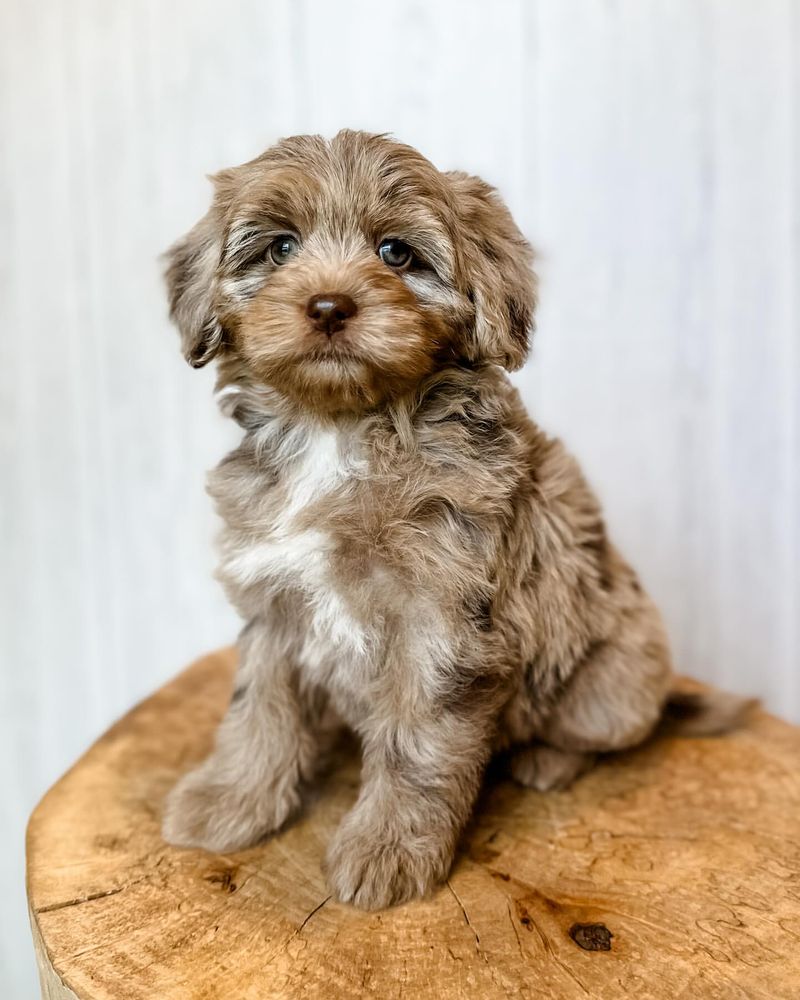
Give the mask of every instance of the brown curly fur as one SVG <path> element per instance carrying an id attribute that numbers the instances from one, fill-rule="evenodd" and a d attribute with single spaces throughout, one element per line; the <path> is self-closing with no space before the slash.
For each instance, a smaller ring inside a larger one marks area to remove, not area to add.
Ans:
<path id="1" fill-rule="evenodd" d="M 633 746 L 651 734 L 662 715 L 670 689 L 670 656 L 659 616 L 634 574 L 609 542 L 597 502 L 570 455 L 531 422 L 505 372 L 525 360 L 535 301 L 531 250 L 495 191 L 476 177 L 438 171 L 417 152 L 386 137 L 343 131 L 330 142 L 314 136 L 289 138 L 250 163 L 218 174 L 210 213 L 169 253 L 168 285 L 186 357 L 197 366 L 217 357 L 221 405 L 245 429 L 242 442 L 211 475 L 210 489 L 224 522 L 220 577 L 245 622 L 237 690 L 210 758 L 175 787 L 167 802 L 163 829 L 168 841 L 222 851 L 243 847 L 281 826 L 299 806 L 302 783 L 312 780 L 332 714 L 361 738 L 364 764 L 360 797 L 329 847 L 328 876 L 334 896 L 372 909 L 417 896 L 445 877 L 490 755 L 505 750 L 515 778 L 537 789 L 563 786 L 588 767 L 594 754 Z M 359 310 L 334 337 L 316 331 L 305 313 L 309 298 L 325 291 L 349 295 Z M 390 236 L 413 246 L 418 258 L 408 271 L 391 270 L 375 251 Z M 280 267 L 270 260 L 270 240 L 284 232 L 296 236 L 300 250 Z M 743 705 L 734 699 L 704 726 L 722 729 L 736 719 Z"/>

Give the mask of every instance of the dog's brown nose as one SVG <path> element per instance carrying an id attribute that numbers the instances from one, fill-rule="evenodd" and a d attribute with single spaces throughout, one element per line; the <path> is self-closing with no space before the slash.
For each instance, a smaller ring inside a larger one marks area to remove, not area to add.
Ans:
<path id="1" fill-rule="evenodd" d="M 325 333 L 329 336 L 343 328 L 347 320 L 356 314 L 357 310 L 356 304 L 351 297 L 345 294 L 333 293 L 322 293 L 311 298 L 308 303 L 306 313 L 312 322 L 315 329 Z"/>

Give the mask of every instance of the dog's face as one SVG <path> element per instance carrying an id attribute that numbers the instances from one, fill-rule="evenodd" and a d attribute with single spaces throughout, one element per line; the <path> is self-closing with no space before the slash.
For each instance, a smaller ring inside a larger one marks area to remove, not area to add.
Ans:
<path id="1" fill-rule="evenodd" d="M 363 411 L 408 391 L 438 366 L 455 358 L 518 368 L 525 359 L 535 301 L 530 249 L 494 190 L 478 179 L 459 173 L 441 173 L 413 149 L 381 136 L 343 130 L 330 143 L 313 135 L 284 140 L 255 160 L 215 176 L 215 200 L 207 215 L 169 251 L 168 281 L 172 315 L 180 328 L 187 359 L 198 368 L 222 351 L 235 357 L 253 379 L 274 387 L 303 404 L 322 412 Z"/>

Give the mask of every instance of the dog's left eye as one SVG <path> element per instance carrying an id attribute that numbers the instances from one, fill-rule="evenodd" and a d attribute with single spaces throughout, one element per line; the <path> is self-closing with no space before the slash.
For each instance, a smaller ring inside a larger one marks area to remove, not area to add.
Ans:
<path id="1" fill-rule="evenodd" d="M 413 251 L 411 247 L 403 241 L 396 239 L 389 239 L 382 242 L 378 248 L 378 253 L 383 262 L 394 269 L 401 270 L 406 268 L 411 264 L 413 257 Z"/>
<path id="2" fill-rule="evenodd" d="M 276 264 L 280 265 L 284 263 L 297 253 L 299 246 L 298 242 L 292 235 L 281 235 L 274 239 L 269 246 L 269 254 L 272 261 Z"/>

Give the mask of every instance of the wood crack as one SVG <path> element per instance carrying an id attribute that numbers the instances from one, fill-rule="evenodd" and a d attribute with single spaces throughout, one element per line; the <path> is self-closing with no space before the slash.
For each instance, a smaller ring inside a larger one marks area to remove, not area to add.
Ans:
<path id="1" fill-rule="evenodd" d="M 308 913 L 296 930 L 294 936 L 300 933 L 311 919 L 318 912 L 329 902 L 332 897 L 328 895 L 314 908 Z"/>
<path id="2" fill-rule="evenodd" d="M 474 936 L 476 952 L 489 968 L 494 982 L 494 971 L 489 960 L 482 947 L 480 941 L 480 937 L 476 929 L 473 925 L 463 903 L 448 878 L 445 883 L 459 907 L 464 918 L 465 923 Z"/>
<path id="3" fill-rule="evenodd" d="M 329 895 L 308 912 L 301 922 L 295 929 L 281 946 L 269 957 L 265 963 L 265 967 L 270 965 L 280 954 L 284 953 L 291 943 L 303 930 L 309 922 L 330 900 L 333 896 Z"/>
<path id="4" fill-rule="evenodd" d="M 511 910 L 510 901 L 506 897 L 507 911 L 508 917 L 515 935 L 520 955 L 523 959 L 525 957 L 518 929 Z"/>
<path id="5" fill-rule="evenodd" d="M 475 938 L 476 944 L 476 949 L 481 955 L 480 938 L 477 932 L 471 922 L 465 907 L 457 893 L 455 891 L 449 879 L 447 879 L 445 883 L 460 909 L 466 925 L 470 928 Z"/>
<path id="6" fill-rule="evenodd" d="M 134 883 L 128 883 L 123 886 L 93 893 L 67 900 L 45 905 L 34 910 L 37 915 L 56 911 L 81 904 L 115 895 L 122 892 Z"/>

